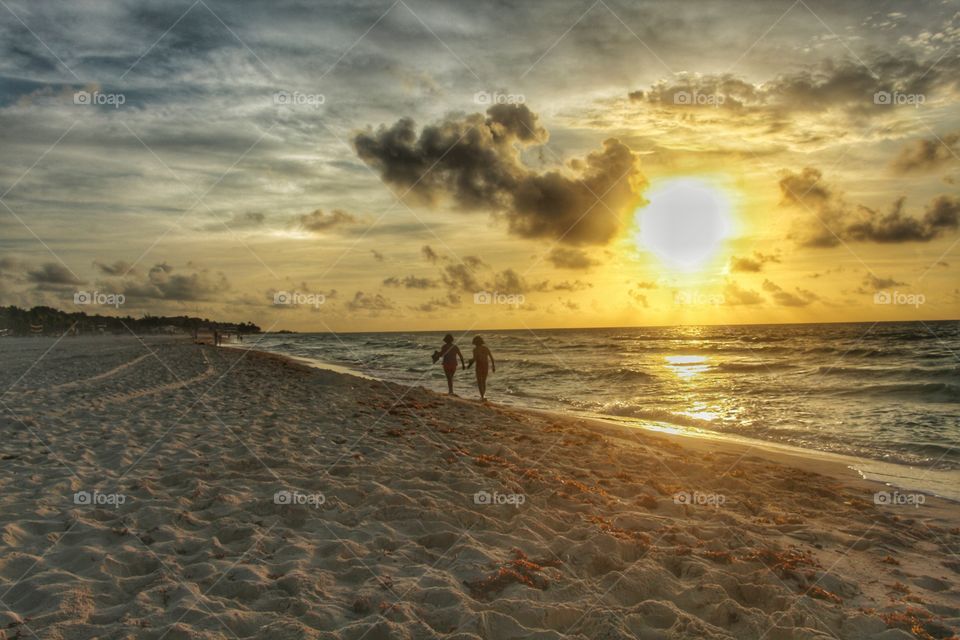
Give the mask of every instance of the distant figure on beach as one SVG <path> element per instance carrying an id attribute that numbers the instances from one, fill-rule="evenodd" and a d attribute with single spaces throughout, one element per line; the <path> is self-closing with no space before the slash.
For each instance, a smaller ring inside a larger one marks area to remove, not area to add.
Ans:
<path id="1" fill-rule="evenodd" d="M 472 342 L 474 345 L 473 356 L 467 366 L 468 368 L 476 364 L 476 377 L 481 399 L 485 401 L 486 383 L 488 375 L 488 370 L 496 371 L 495 361 L 489 348 L 484 343 L 482 336 L 475 336 Z"/>
<path id="2" fill-rule="evenodd" d="M 433 354 L 433 360 L 435 364 L 438 360 L 442 359 L 442 364 L 448 385 L 448 391 L 449 395 L 455 395 L 453 392 L 453 377 L 457 367 L 457 359 L 459 358 L 462 368 L 466 368 L 462 354 L 459 348 L 454 343 L 454 339 L 451 334 L 447 334 L 443 339 L 444 344 L 441 347 L 439 351 Z"/>

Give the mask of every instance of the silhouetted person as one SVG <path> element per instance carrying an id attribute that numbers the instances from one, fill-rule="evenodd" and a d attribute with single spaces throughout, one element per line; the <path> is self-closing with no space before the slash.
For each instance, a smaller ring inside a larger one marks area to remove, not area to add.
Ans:
<path id="1" fill-rule="evenodd" d="M 461 350 L 454 344 L 454 339 L 451 334 L 447 334 L 443 339 L 444 344 L 441 347 L 439 351 L 434 354 L 434 362 L 442 358 L 442 364 L 448 385 L 448 393 L 453 396 L 453 376 L 457 369 L 457 359 L 459 358 L 462 368 L 466 368 Z"/>
<path id="2" fill-rule="evenodd" d="M 474 344 L 473 355 L 467 366 L 469 367 L 476 364 L 476 376 L 478 388 L 482 400 L 485 400 L 486 382 L 490 367 L 495 372 L 495 361 L 490 350 L 484 343 L 483 339 L 479 336 L 474 336 L 472 343 Z"/>

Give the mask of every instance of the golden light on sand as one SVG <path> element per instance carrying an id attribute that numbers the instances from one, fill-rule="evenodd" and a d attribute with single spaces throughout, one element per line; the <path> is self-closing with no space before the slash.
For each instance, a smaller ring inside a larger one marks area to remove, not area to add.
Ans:
<path id="1" fill-rule="evenodd" d="M 637 222 L 640 230 L 637 239 L 638 245 L 651 251 L 665 263 L 680 271 L 692 271 L 703 265 L 716 253 L 724 239 L 730 235 L 732 228 L 732 209 L 731 200 L 724 188 L 708 179 L 695 177 L 667 179 L 653 185 L 647 196 L 649 203 L 637 212 Z"/>
<path id="2" fill-rule="evenodd" d="M 678 355 L 674 356 L 665 356 L 666 368 L 681 378 L 688 379 L 696 376 L 707 371 L 709 367 L 706 356 L 686 355 Z"/>

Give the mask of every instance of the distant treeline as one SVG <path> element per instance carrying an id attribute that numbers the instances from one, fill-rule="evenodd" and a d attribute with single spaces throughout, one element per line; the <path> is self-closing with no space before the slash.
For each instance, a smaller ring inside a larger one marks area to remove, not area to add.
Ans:
<path id="1" fill-rule="evenodd" d="M 222 332 L 259 333 L 261 328 L 252 322 L 238 323 L 220 322 L 202 318 L 183 316 L 157 316 L 145 315 L 141 318 L 89 315 L 83 312 L 67 312 L 44 306 L 38 306 L 28 310 L 14 306 L 0 307 L 0 333 L 10 335 L 28 335 L 40 333 L 47 335 L 61 335 L 68 331 L 83 335 L 101 333 L 128 334 L 132 331 L 137 334 L 190 333 L 195 331 L 218 330 Z"/>

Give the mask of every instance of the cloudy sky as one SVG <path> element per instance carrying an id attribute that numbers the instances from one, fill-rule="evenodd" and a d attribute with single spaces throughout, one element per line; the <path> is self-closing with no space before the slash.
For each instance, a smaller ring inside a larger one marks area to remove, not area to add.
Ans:
<path id="1" fill-rule="evenodd" d="M 524 2 L 157 0 L 3 0 L 0 7 L 0 303 L 115 313 L 111 306 L 76 303 L 78 292 L 123 294 L 121 313 L 192 314 L 296 330 L 375 330 L 929 319 L 960 317 L 960 161 L 960 1 L 759 1 L 627 2 L 620 0 Z"/>

